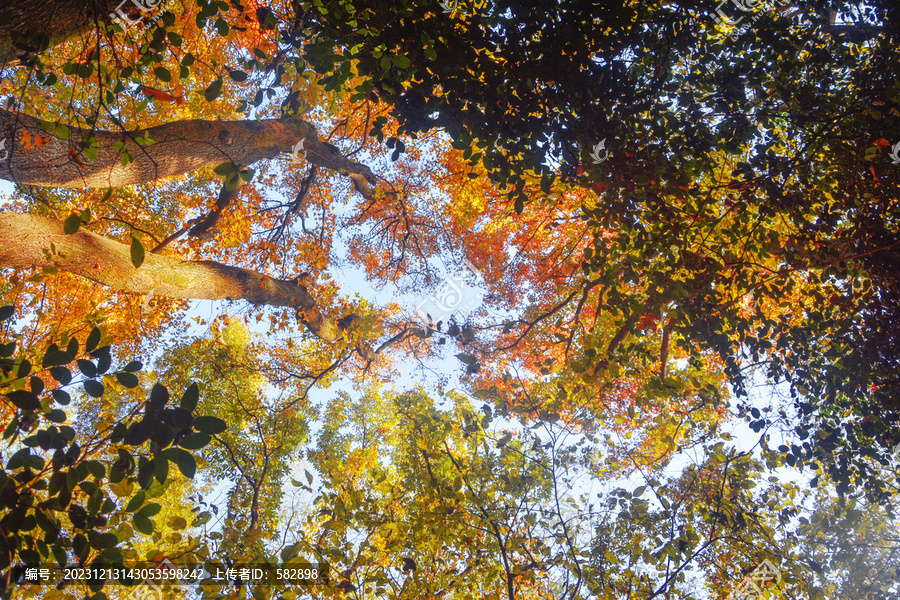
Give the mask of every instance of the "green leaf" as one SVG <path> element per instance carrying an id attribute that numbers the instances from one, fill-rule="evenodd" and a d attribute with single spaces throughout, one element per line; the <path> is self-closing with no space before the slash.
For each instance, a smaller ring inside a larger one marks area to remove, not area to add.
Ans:
<path id="1" fill-rule="evenodd" d="M 73 234 L 77 232 L 81 224 L 81 218 L 77 215 L 73 213 L 65 219 L 64 224 L 64 233 L 68 235 Z"/>
<path id="2" fill-rule="evenodd" d="M 196 472 L 196 463 L 194 457 L 188 452 L 180 448 L 171 448 L 166 451 L 167 456 L 177 465 L 182 474 L 186 477 L 193 479 Z"/>
<path id="3" fill-rule="evenodd" d="M 51 376 L 57 381 L 63 385 L 66 385 L 71 382 L 72 376 L 70 371 L 68 368 L 61 366 L 56 366 L 49 369 Z"/>
<path id="4" fill-rule="evenodd" d="M 59 409 L 52 409 L 49 413 L 45 414 L 45 418 L 50 421 L 56 423 L 63 423 L 66 421 L 67 417 L 66 413 Z"/>
<path id="5" fill-rule="evenodd" d="M 35 393 L 24 390 L 16 390 L 5 394 L 9 401 L 22 410 L 36 410 L 40 408 L 40 401 Z"/>
<path id="6" fill-rule="evenodd" d="M 92 378 L 97 375 L 97 367 L 90 361 L 83 359 L 78 359 L 76 364 L 81 372 L 87 377 Z"/>
<path id="7" fill-rule="evenodd" d="M 85 157 L 89 160 L 92 161 L 96 160 L 99 152 L 99 146 L 92 146 L 90 147 L 84 148 L 83 152 Z"/>
<path id="8" fill-rule="evenodd" d="M 209 102 L 213 101 L 221 95 L 223 80 L 219 78 L 208 86 L 204 92 L 206 100 Z"/>
<path id="9" fill-rule="evenodd" d="M 246 81 L 248 77 L 247 73 L 241 70 L 229 70 L 229 74 L 230 78 L 236 82 L 242 82 Z"/>
<path id="10" fill-rule="evenodd" d="M 95 380 L 90 379 L 85 381 L 83 385 L 86 393 L 95 398 L 100 398 L 104 392 L 104 388 L 103 384 Z"/>
<path id="11" fill-rule="evenodd" d="M 229 26 L 223 19 L 219 18 L 215 21 L 215 26 L 220 36 L 225 37 L 229 31 Z"/>
<path id="12" fill-rule="evenodd" d="M 169 393 L 166 387 L 158 383 L 155 383 L 152 388 L 148 404 L 155 409 L 161 409 L 169 402 Z"/>
<path id="13" fill-rule="evenodd" d="M 161 505 L 157 503 L 148 503 L 139 509 L 137 513 L 143 516 L 149 517 L 153 516 L 157 514 L 161 511 Z"/>
<path id="14" fill-rule="evenodd" d="M 241 178 L 238 172 L 234 172 L 226 176 L 225 183 L 225 187 L 226 191 L 232 191 L 238 188 L 241 184 Z"/>
<path id="15" fill-rule="evenodd" d="M 0 307 L 0 321 L 4 321 L 10 319 L 15 313 L 15 309 L 14 305 L 7 305 Z"/>
<path id="16" fill-rule="evenodd" d="M 221 176 L 226 176 L 236 171 L 236 167 L 233 163 L 229 162 L 225 162 L 218 165 L 214 167 L 213 172 Z"/>
<path id="17" fill-rule="evenodd" d="M 137 446 L 144 443 L 150 436 L 153 430 L 153 426 L 151 422 L 145 419 L 141 419 L 143 420 L 133 423 L 127 430 L 125 437 L 125 441 L 127 444 Z"/>
<path id="18" fill-rule="evenodd" d="M 139 466 L 137 478 L 138 483 L 143 490 L 149 488 L 152 482 L 155 471 L 155 460 L 150 460 Z M 161 462 L 167 462 L 166 460 Z"/>
<path id="19" fill-rule="evenodd" d="M 130 361 L 123 369 L 123 371 L 132 372 L 136 372 L 141 370 L 143 366 L 140 361 Z"/>
<path id="20" fill-rule="evenodd" d="M 208 416 L 201 416 L 194 419 L 193 426 L 196 431 L 210 435 L 221 434 L 227 430 L 227 425 L 225 421 L 216 417 Z"/>
<path id="21" fill-rule="evenodd" d="M 176 515 L 171 515 L 167 521 L 167 525 L 172 529 L 176 531 L 185 529 L 187 526 L 187 521 L 183 517 Z"/>
<path id="22" fill-rule="evenodd" d="M 74 357 L 69 355 L 68 353 L 59 349 L 55 344 L 51 344 L 44 356 L 42 362 L 42 366 L 45 368 L 64 365 L 70 363 Z"/>
<path id="23" fill-rule="evenodd" d="M 159 459 L 155 460 L 155 472 L 154 474 L 157 480 L 161 483 L 165 483 L 168 475 L 169 467 L 169 460 L 163 460 L 161 456 Z"/>
<path id="24" fill-rule="evenodd" d="M 459 360 L 468 365 L 474 364 L 477 360 L 476 358 L 468 354 L 460 353 L 455 355 Z"/>
<path id="25" fill-rule="evenodd" d="M 204 433 L 194 433 L 184 438 L 178 442 L 178 445 L 189 450 L 198 450 L 208 445 L 211 441 L 211 437 Z"/>
<path id="26" fill-rule="evenodd" d="M 137 376 L 132 373 L 128 372 L 120 372 L 116 373 L 116 377 L 119 383 L 124 386 L 128 388 L 136 388 L 139 384 L 139 380 Z"/>
<path id="27" fill-rule="evenodd" d="M 144 260 L 145 251 L 140 241 L 136 237 L 132 236 L 131 249 L 130 247 L 131 260 L 135 268 L 139 268 Z"/>
<path id="28" fill-rule="evenodd" d="M 85 346 L 85 352 L 91 352 L 96 349 L 101 339 L 101 332 L 97 327 L 93 327 L 93 328 L 89 334 Z"/>
<path id="29" fill-rule="evenodd" d="M 411 66 L 411 62 L 409 58 L 405 56 L 401 55 L 395 55 L 391 57 L 391 59 L 394 65 L 399 68 L 405 69 Z"/>
<path id="30" fill-rule="evenodd" d="M 136 529 L 142 533 L 146 535 L 152 535 L 154 528 L 153 523 L 150 519 L 145 516 L 139 514 L 135 514 L 133 518 L 133 522 Z"/>
<path id="31" fill-rule="evenodd" d="M 154 69 L 154 72 L 158 79 L 164 82 L 171 82 L 172 78 L 170 71 L 163 66 L 159 66 Z"/>
<path id="32" fill-rule="evenodd" d="M 67 405 L 71 402 L 71 398 L 69 394 L 62 390 L 52 390 L 51 394 L 55 401 L 63 405 Z"/>
<path id="33" fill-rule="evenodd" d="M 114 547 L 119 541 L 115 534 L 111 533 L 100 533 L 93 537 L 91 541 L 91 546 L 96 549 L 100 550 Z"/>
<path id="34" fill-rule="evenodd" d="M 197 405 L 199 398 L 199 390 L 196 383 L 191 383 L 185 391 L 180 402 L 180 407 L 190 412 L 193 412 Z"/>
<path id="35" fill-rule="evenodd" d="M 26 447 L 19 450 L 11 456 L 7 464 L 7 469 L 12 470 L 18 469 L 23 467 L 31 456 L 31 449 Z"/>

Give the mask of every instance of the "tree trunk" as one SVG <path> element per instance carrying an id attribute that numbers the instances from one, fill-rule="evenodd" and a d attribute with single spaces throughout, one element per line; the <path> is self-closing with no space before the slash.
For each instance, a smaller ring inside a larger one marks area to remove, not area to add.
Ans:
<path id="1" fill-rule="evenodd" d="M 129 132 L 116 132 L 69 129 L 68 141 L 60 138 L 52 131 L 41 129 L 39 120 L 31 116 L 0 109 L 0 140 L 5 140 L 5 150 L 0 149 L 0 178 L 22 184 L 51 187 L 92 188 L 118 187 L 154 181 L 229 162 L 244 166 L 290 151 L 302 139 L 308 162 L 341 173 L 353 179 L 357 187 L 376 181 L 368 167 L 345 158 L 330 144 L 318 141 L 316 129 L 312 124 L 297 118 L 255 121 L 221 121 L 185 120 Z M 92 138 L 98 155 L 92 160 L 85 155 L 79 143 Z M 129 164 L 121 165 L 124 150 L 134 158 Z M 148 145 L 134 141 L 147 137 L 153 142 Z M 125 143 L 118 151 L 114 145 L 119 142 Z"/>
<path id="2" fill-rule="evenodd" d="M 23 268 L 53 266 L 119 290 L 184 299 L 245 300 L 253 304 L 294 308 L 304 323 L 313 334 L 326 341 L 334 341 L 342 336 L 337 326 L 323 316 L 305 287 L 290 281 L 278 280 L 246 269 L 229 266 L 211 261 L 185 261 L 156 254 L 147 254 L 140 268 L 133 267 L 129 246 L 82 229 L 73 234 L 65 234 L 62 222 L 50 218 L 19 213 L 0 212 L 0 267 Z"/>

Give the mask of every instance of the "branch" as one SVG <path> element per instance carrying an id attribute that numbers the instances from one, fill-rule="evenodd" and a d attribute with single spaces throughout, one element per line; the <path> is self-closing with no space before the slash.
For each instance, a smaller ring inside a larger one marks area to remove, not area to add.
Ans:
<path id="1" fill-rule="evenodd" d="M 237 196 L 244 183 L 243 179 L 238 176 L 236 186 L 229 191 L 226 183 L 223 184 L 214 209 L 204 217 L 195 225 L 189 230 L 189 236 L 197 238 L 204 241 L 211 239 L 218 232 L 223 210 L 229 206 Z"/>
<path id="2" fill-rule="evenodd" d="M 94 131 L 68 126 L 68 140 L 41 128 L 41 120 L 26 114 L 0 109 L 0 139 L 6 139 L 9 157 L 0 164 L 0 178 L 18 183 L 49 187 L 84 188 L 109 188 L 150 182 L 180 175 L 227 162 L 248 166 L 262 159 L 271 159 L 290 151 L 302 138 L 309 163 L 335 171 L 350 178 L 356 188 L 368 198 L 375 196 L 368 184 L 375 184 L 376 178 L 368 167 L 344 157 L 334 146 L 319 141 L 315 126 L 299 118 L 240 121 L 183 120 L 134 131 Z M 43 138 L 39 148 L 22 146 L 24 132 L 32 138 Z M 84 155 L 82 147 L 94 147 L 98 153 L 92 161 Z M 125 151 L 132 157 L 131 163 L 121 164 Z"/>
<path id="3" fill-rule="evenodd" d="M 152 291 L 156 295 L 182 299 L 245 300 L 252 304 L 294 308 L 302 323 L 316 336 L 327 341 L 336 341 L 341 335 L 336 325 L 322 314 L 306 287 L 291 281 L 274 279 L 260 273 L 211 261 L 187 261 L 152 253 L 146 255 L 139 269 L 133 266 L 129 246 L 82 229 L 71 235 L 64 234 L 62 222 L 51 218 L 19 213 L 0 212 L 0 267 L 22 268 L 52 266 L 116 289 L 145 295 Z"/>

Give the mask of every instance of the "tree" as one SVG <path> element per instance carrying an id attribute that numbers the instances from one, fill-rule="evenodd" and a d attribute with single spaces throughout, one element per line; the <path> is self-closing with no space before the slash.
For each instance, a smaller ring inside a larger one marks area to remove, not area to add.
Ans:
<path id="1" fill-rule="evenodd" d="M 114 348 L 162 356 L 157 371 L 174 390 L 197 378 L 210 387 L 203 406 L 220 419 L 197 467 L 204 479 L 230 478 L 223 526 L 211 525 L 215 510 L 166 516 L 188 539 L 172 537 L 164 553 L 210 560 L 212 547 L 235 561 L 311 559 L 331 568 L 320 597 L 488 593 L 504 597 L 693 596 L 689 575 L 701 577 L 711 595 L 740 581 L 765 559 L 784 568 L 783 588 L 813 597 L 831 592 L 818 582 L 802 587 L 804 570 L 824 563 L 812 539 L 798 567 L 786 528 L 851 500 L 884 506 L 887 527 L 897 478 L 884 468 L 897 441 L 897 179 L 887 156 L 897 129 L 896 7 L 805 2 L 772 13 L 753 6 L 752 25 L 734 28 L 710 7 L 681 3 L 591 5 L 581 2 L 460 2 L 448 14 L 435 2 L 400 0 L 387 11 L 379 3 L 213 2 L 135 6 L 115 25 L 104 2 L 83 8 L 57 0 L 40 7 L 61 17 L 44 31 L 26 26 L 22 9 L 1 9 L 0 49 L 5 51 L 0 118 L 0 176 L 18 186 L 0 216 L 0 266 L 16 268 L 0 291 L 22 316 L 23 345 L 40 355 L 72 323 L 79 340 L 103 320 Z M 487 287 L 482 308 L 419 322 L 393 302 L 374 303 L 335 283 L 348 265 L 359 266 L 372 284 L 455 302 L 433 269 L 438 254 L 481 273 Z M 479 410 L 458 395 L 453 410 L 437 409 L 426 390 L 327 401 L 317 412 L 314 391 L 351 378 L 364 388 L 392 376 L 397 365 L 456 354 L 465 391 L 485 404 Z M 185 334 L 186 299 L 244 300 L 247 320 L 271 324 L 264 342 L 240 342 L 238 320 L 216 321 L 205 338 Z M 319 433 L 308 455 L 315 468 L 293 485 L 311 504 L 281 521 L 276 506 L 306 426 Z M 762 481 L 762 469 L 810 468 L 823 491 L 809 510 Z M 747 395 L 754 376 L 789 383 L 792 402 L 765 406 Z M 736 415 L 762 436 L 754 453 L 731 450 L 723 425 Z M 887 575 L 850 576 L 851 560 L 828 549 L 844 590 L 871 590 Z M 831 537 L 847 545 L 869 525 L 850 511 Z M 272 530 L 299 515 L 304 527 L 288 546 Z M 597 501 L 577 489 L 574 473 L 602 489 Z M 169 462 L 146 457 L 143 483 Z M 208 594 L 226 595 L 229 586 L 203 585 Z"/>
<path id="2" fill-rule="evenodd" d="M 584 279 L 571 296 L 558 295 L 542 313 L 550 318 L 563 298 L 581 309 L 593 291 L 617 318 L 618 334 L 592 357 L 595 376 L 615 362 L 629 363 L 627 339 L 643 347 L 640 320 L 658 314 L 668 347 L 681 347 L 699 361 L 708 349 L 718 354 L 738 395 L 744 394 L 748 365 L 763 366 L 769 378 L 791 382 L 800 420 L 795 433 L 804 440 L 817 430 L 825 443 L 809 442 L 793 460 L 825 468 L 843 487 L 864 486 L 871 498 L 885 499 L 883 486 L 867 461 L 877 455 L 882 463 L 897 441 L 897 277 L 896 170 L 885 163 L 889 138 L 897 136 L 896 44 L 898 13 L 891 3 L 825 5 L 814 1 L 769 13 L 760 7 L 749 27 L 717 26 L 708 8 L 679 3 L 615 4 L 599 9 L 577 2 L 461 4 L 448 16 L 408 1 L 397 6 L 401 20 L 362 1 L 308 15 L 315 38 L 293 40 L 332 89 L 347 84 L 351 65 L 363 77 L 353 88 L 357 97 L 375 96 L 389 103 L 402 131 L 412 136 L 439 126 L 451 135 L 469 169 L 481 165 L 498 188 L 480 215 L 482 223 L 503 222 L 529 205 L 541 216 L 574 186 L 587 190 L 577 202 L 585 223 L 571 223 L 573 236 L 594 241 L 583 246 Z M 840 424 L 850 413 L 865 421 L 865 442 Z M 598 142 L 607 142 L 608 154 L 588 159 Z M 580 323 L 558 332 L 571 343 Z M 528 333 L 536 322 L 530 317 L 515 324 Z M 751 416 L 758 432 L 767 420 Z"/>
<path id="3" fill-rule="evenodd" d="M 61 565 L 71 564 L 69 555 L 82 566 L 118 563 L 134 555 L 135 530 L 150 535 L 155 529 L 153 518 L 161 506 L 152 500 L 162 495 L 172 479 L 169 474 L 170 461 L 185 477 L 192 478 L 197 468 L 191 451 L 206 445 L 195 441 L 213 421 L 193 414 L 199 396 L 196 384 L 188 386 L 178 406 L 170 406 L 168 389 L 155 383 L 146 401 L 136 373 L 143 367 L 136 360 L 111 373 L 110 346 L 102 345 L 104 334 L 95 327 L 82 341 L 66 332 L 44 351 L 34 347 L 18 347 L 17 335 L 9 322 L 14 307 L 4 306 L 1 313 L 5 322 L 1 368 L 5 419 L 3 435 L 10 453 L 0 477 L 4 515 L 0 523 L 0 567 L 4 574 L 0 591 L 6 599 L 23 580 L 25 565 L 38 565 L 51 558 Z M 63 406 L 70 406 L 80 415 L 76 428 L 65 423 L 71 420 Z M 77 362 L 78 375 L 68 366 Z"/>

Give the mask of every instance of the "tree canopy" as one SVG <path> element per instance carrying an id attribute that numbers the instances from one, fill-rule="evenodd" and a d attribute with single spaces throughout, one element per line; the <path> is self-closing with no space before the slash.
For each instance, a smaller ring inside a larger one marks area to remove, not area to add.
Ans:
<path id="1" fill-rule="evenodd" d="M 896 510 L 900 448 L 900 11 L 892 2 L 696 2 L 260 0 L 23 0 L 0 9 L 0 178 L 7 183 L 0 213 L 0 382 L 3 441 L 0 481 L 0 585 L 4 597 L 115 599 L 131 591 L 110 580 L 47 586 L 26 577 L 30 566 L 153 564 L 316 566 L 316 584 L 217 581 L 166 583 L 166 594 L 215 598 L 724 598 L 753 593 L 766 598 L 891 598 L 900 579 Z"/>

